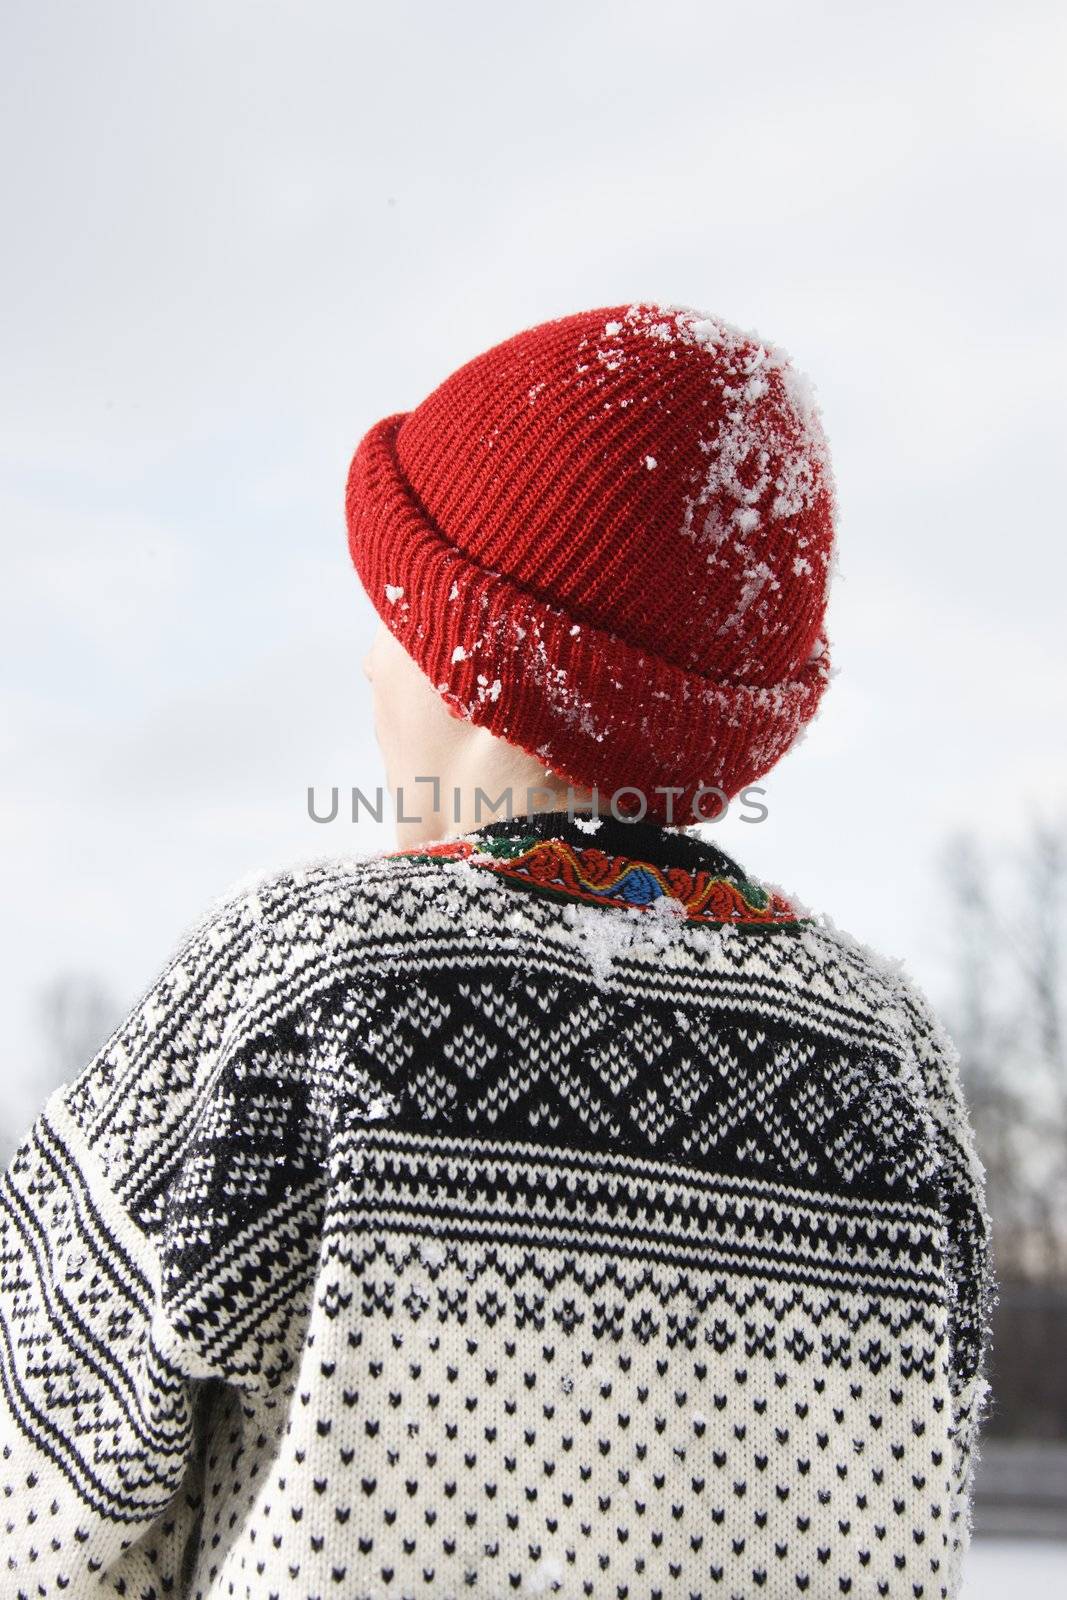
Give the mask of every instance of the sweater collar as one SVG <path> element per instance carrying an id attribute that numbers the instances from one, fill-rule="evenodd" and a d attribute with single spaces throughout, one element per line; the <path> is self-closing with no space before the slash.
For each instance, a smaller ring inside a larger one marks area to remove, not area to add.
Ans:
<path id="1" fill-rule="evenodd" d="M 577 849 L 592 850 L 669 867 L 707 868 L 743 880 L 746 875 L 738 863 L 724 851 L 693 830 L 666 826 L 655 821 L 620 819 L 608 812 L 595 817 L 565 810 L 547 810 L 494 819 L 462 836 L 474 843 L 517 839 L 562 840 Z"/>
<path id="2" fill-rule="evenodd" d="M 425 853 L 463 857 L 517 886 L 558 899 L 631 909 L 655 908 L 658 902 L 681 902 L 687 920 L 748 926 L 796 926 L 803 920 L 784 897 L 753 881 L 731 856 L 690 829 L 668 827 L 650 820 L 621 820 L 610 814 L 594 818 L 558 810 L 495 819 Z"/>

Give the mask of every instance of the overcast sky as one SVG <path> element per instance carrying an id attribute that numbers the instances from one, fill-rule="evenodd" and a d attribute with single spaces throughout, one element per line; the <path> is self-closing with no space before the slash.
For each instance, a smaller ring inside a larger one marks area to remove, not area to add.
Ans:
<path id="1" fill-rule="evenodd" d="M 1055 4 L 541 4 L 108 3 L 7 0 L 3 10 L 0 524 L 3 536 L 3 1012 L 6 1020 L 5 1119 L 15 1125 L 36 1109 L 39 987 L 61 969 L 97 974 L 125 1011 L 206 904 L 248 873 L 308 856 L 390 848 L 390 831 L 308 821 L 306 787 L 382 783 L 360 663 L 375 621 L 347 560 L 342 507 L 345 472 L 359 436 L 381 415 L 411 407 L 463 360 L 526 326 L 576 310 L 650 298 L 700 307 L 782 343 L 815 383 L 831 444 L 840 499 L 840 569 L 827 618 L 838 672 L 810 734 L 767 781 L 769 821 L 715 830 L 728 850 L 907 967 L 938 1001 L 947 994 L 950 936 L 937 869 L 945 838 L 962 828 L 1012 852 L 1035 814 L 1065 814 L 1064 494 L 1064 23 Z"/>

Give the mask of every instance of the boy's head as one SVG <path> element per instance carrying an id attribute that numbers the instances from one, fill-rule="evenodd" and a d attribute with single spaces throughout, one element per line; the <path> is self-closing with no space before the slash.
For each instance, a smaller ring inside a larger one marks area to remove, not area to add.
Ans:
<path id="1" fill-rule="evenodd" d="M 391 652 L 395 682 L 407 675 L 416 730 L 380 725 L 383 747 L 430 740 L 420 759 L 446 761 L 470 733 L 526 754 L 527 764 L 635 813 L 688 823 L 705 790 L 731 797 L 767 772 L 814 713 L 830 672 L 823 622 L 834 531 L 833 485 L 824 436 L 808 387 L 780 350 L 719 320 L 687 308 L 640 303 L 565 316 L 516 335 L 459 368 L 412 411 L 384 418 L 364 435 L 351 464 L 345 498 L 351 556 L 386 629 L 416 671 Z"/>

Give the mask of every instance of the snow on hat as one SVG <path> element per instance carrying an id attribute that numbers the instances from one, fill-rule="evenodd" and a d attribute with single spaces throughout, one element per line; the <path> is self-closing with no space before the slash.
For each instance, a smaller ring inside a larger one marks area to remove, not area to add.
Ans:
<path id="1" fill-rule="evenodd" d="M 382 418 L 359 442 L 347 478 L 346 509 L 350 554 L 377 612 L 455 712 L 536 756 L 563 779 L 619 797 L 619 810 L 687 821 L 713 788 L 729 798 L 767 772 L 813 715 L 830 674 L 823 623 L 835 517 L 832 475 L 823 431 L 808 385 L 781 350 L 712 316 L 681 306 L 639 303 L 563 316 L 520 333 L 462 365 L 412 411 Z"/>

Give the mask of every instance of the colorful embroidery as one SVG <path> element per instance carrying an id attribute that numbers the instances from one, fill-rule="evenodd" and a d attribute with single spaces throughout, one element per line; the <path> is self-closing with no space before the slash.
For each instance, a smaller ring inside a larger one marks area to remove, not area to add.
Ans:
<path id="1" fill-rule="evenodd" d="M 577 847 L 564 839 L 523 836 L 485 836 L 478 842 L 462 839 L 394 853 L 424 859 L 443 857 L 464 859 L 532 889 L 564 899 L 575 899 L 623 908 L 648 909 L 665 896 L 681 902 L 690 921 L 756 925 L 799 924 L 802 920 L 787 900 L 742 877 L 732 878 L 678 865 L 666 866 L 589 847 Z"/>

